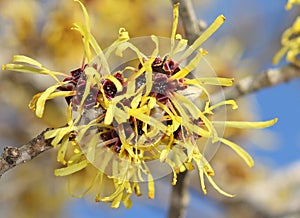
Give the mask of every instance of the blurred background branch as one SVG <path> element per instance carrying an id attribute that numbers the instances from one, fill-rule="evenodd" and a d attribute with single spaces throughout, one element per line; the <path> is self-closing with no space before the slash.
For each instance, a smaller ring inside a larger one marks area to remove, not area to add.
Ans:
<path id="1" fill-rule="evenodd" d="M 268 179 L 264 180 L 257 181 L 250 185 L 241 193 L 235 198 L 231 199 L 227 198 L 224 198 L 220 201 L 229 209 L 231 214 L 235 214 L 238 209 L 243 207 L 251 208 L 251 214 L 244 214 L 243 217 L 270 218 L 299 217 L 300 207 L 299 193 L 300 191 L 300 176 L 299 172 L 300 168 L 300 161 L 298 161 L 286 167 L 273 172 L 268 176 Z M 237 214 L 235 215 L 231 215 L 232 218 L 239 217 L 241 216 Z M 295 189 L 291 192 L 290 188 Z M 287 202 L 286 199 L 290 199 Z M 281 195 L 285 195 L 281 197 Z"/>
<path id="2" fill-rule="evenodd" d="M 221 93 L 217 93 L 211 96 L 212 104 L 218 103 L 224 99 L 236 99 L 240 97 L 260 90 L 266 88 L 270 87 L 275 86 L 282 83 L 292 81 L 290 80 L 296 79 L 300 77 L 300 68 L 292 63 L 287 65 L 280 68 L 272 68 L 264 71 L 260 73 L 255 73 L 250 75 L 235 82 L 233 86 L 224 89 Z"/>
<path id="3" fill-rule="evenodd" d="M 168 218 L 174 218 L 176 217 L 181 218 L 185 218 L 187 206 L 189 202 L 189 195 L 188 191 L 189 187 L 189 180 L 188 171 L 184 171 L 186 172 L 179 173 L 177 179 L 178 177 L 177 182 L 175 186 L 172 186 L 172 190 L 170 198 L 170 204 L 168 212 Z"/>

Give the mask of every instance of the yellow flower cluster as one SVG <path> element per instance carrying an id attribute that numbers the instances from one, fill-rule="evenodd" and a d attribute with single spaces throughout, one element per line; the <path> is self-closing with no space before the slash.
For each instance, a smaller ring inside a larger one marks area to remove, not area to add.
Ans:
<path id="1" fill-rule="evenodd" d="M 208 53 L 199 46 L 206 40 L 220 27 L 226 18 L 221 14 L 191 46 L 187 46 L 187 40 L 183 39 L 181 35 L 176 34 L 178 21 L 178 4 L 174 5 L 174 18 L 171 36 L 169 53 L 160 59 L 159 38 L 153 35 L 149 38 L 155 47 L 150 55 L 144 55 L 137 46 L 130 42 L 129 34 L 124 28 L 120 29 L 118 39 L 104 52 L 98 44 L 90 31 L 89 17 L 85 7 L 80 1 L 74 0 L 79 3 L 83 11 L 85 22 L 75 24 L 74 29 L 81 32 L 87 63 L 80 68 L 68 74 L 48 70 L 40 63 L 28 57 L 18 55 L 13 57 L 13 64 L 2 65 L 4 70 L 8 70 L 49 75 L 57 82 L 43 92 L 34 96 L 29 106 L 38 116 L 42 118 L 46 101 L 58 97 L 65 97 L 68 104 L 67 110 L 68 122 L 66 126 L 45 132 L 45 139 L 52 139 L 52 145 L 58 149 L 57 161 L 65 166 L 54 171 L 56 176 L 69 176 L 87 168 L 92 165 L 97 169 L 92 181 L 86 192 L 90 190 L 93 186 L 97 186 L 96 201 L 111 202 L 113 208 L 118 208 L 121 202 L 128 208 L 132 204 L 130 197 L 134 192 L 137 196 L 141 194 L 139 182 L 147 181 L 149 198 L 154 198 L 155 193 L 153 172 L 149 165 L 151 163 L 167 164 L 173 173 L 173 186 L 177 181 L 177 174 L 189 170 L 194 170 L 197 166 L 203 192 L 206 193 L 204 178 L 205 176 L 212 186 L 221 193 L 227 196 L 232 196 L 221 189 L 213 180 L 214 170 L 199 147 L 203 139 L 215 144 L 222 143 L 233 149 L 246 163 L 251 168 L 254 164 L 252 157 L 243 149 L 233 142 L 223 137 L 217 131 L 218 127 L 241 128 L 265 128 L 276 123 L 277 119 L 261 122 L 223 121 L 212 120 L 212 116 L 218 108 L 228 105 L 234 110 L 238 107 L 234 100 L 227 100 L 211 105 L 210 96 L 206 86 L 230 86 L 234 83 L 232 78 L 207 77 L 201 78 L 193 78 L 189 75 L 197 68 L 203 56 Z M 109 58 L 114 54 L 120 57 L 124 56 L 128 50 L 134 53 L 138 62 L 138 67 L 120 63 L 122 68 L 115 71 L 111 69 Z M 186 94 L 190 90 L 196 90 L 200 93 L 198 97 L 203 103 L 202 107 L 194 103 Z M 114 187 L 114 193 L 103 197 L 104 179 L 110 180 Z M 64 77 L 63 82 L 58 78 Z"/>
<path id="2" fill-rule="evenodd" d="M 300 39 L 299 35 L 300 31 L 300 17 L 298 16 L 291 27 L 285 30 L 283 34 L 281 39 L 281 43 L 283 47 L 277 52 L 273 59 L 273 63 L 276 64 L 279 62 L 282 57 L 286 54 L 286 60 L 297 65 L 298 66 L 300 66 L 300 62 L 298 58 L 296 57 L 299 55 L 300 51 Z M 287 4 L 286 5 L 286 9 L 289 10 L 291 9 L 293 4 L 300 4 L 300 0 L 289 0 Z"/>
<path id="3" fill-rule="evenodd" d="M 300 1 L 298 0 L 288 0 L 288 1 L 285 7 L 287 9 L 285 10 L 290 10 L 292 8 L 293 4 L 300 4 Z"/>

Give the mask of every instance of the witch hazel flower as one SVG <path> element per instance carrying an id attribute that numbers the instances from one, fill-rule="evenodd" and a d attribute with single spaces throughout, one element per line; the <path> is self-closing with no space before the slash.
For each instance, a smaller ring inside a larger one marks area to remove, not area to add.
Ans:
<path id="1" fill-rule="evenodd" d="M 222 24 L 226 18 L 221 14 L 192 45 L 188 46 L 186 40 L 176 33 L 178 21 L 178 4 L 174 5 L 174 19 L 170 39 L 161 38 L 153 35 L 148 37 L 130 39 L 129 34 L 124 28 L 120 28 L 118 38 L 106 50 L 102 50 L 91 33 L 88 12 L 80 1 L 74 0 L 82 7 L 85 23 L 74 23 L 74 29 L 81 33 L 85 52 L 86 62 L 79 68 L 72 71 L 68 74 L 49 70 L 37 61 L 25 56 L 20 55 L 14 56 L 12 64 L 3 65 L 3 69 L 7 70 L 48 75 L 54 79 L 55 83 L 43 92 L 35 95 L 29 105 L 38 117 L 42 117 L 46 101 L 58 97 L 65 97 L 67 105 L 66 110 L 68 118 L 67 125 L 47 131 L 44 138 L 52 140 L 52 146 L 58 150 L 57 161 L 64 165 L 55 171 L 55 176 L 68 176 L 71 184 L 73 174 L 77 174 L 85 170 L 91 173 L 90 183 L 80 197 L 88 191 L 95 191 L 95 201 L 110 202 L 113 208 L 118 208 L 121 202 L 128 208 L 132 205 L 130 198 L 134 192 L 137 196 L 142 195 L 140 185 L 142 181 L 148 184 L 148 198 L 155 198 L 155 180 L 170 173 L 173 174 L 172 185 L 176 185 L 178 172 L 197 170 L 199 174 L 202 190 L 206 194 L 205 176 L 212 186 L 223 195 L 233 196 L 219 187 L 213 180 L 214 171 L 203 149 L 206 145 L 215 147 L 219 144 L 227 145 L 243 159 L 250 168 L 254 165 L 253 159 L 242 147 L 231 141 L 222 137 L 222 132 L 218 129 L 229 128 L 266 128 L 276 123 L 277 119 L 261 122 L 251 122 L 216 120 L 215 115 L 217 111 L 228 106 L 234 110 L 238 107 L 234 100 L 225 100 L 213 105 L 210 101 L 209 86 L 219 86 L 220 90 L 225 86 L 231 86 L 234 78 L 206 77 L 200 77 L 197 72 L 207 52 L 200 47 Z M 107 181 L 112 184 L 111 194 L 106 191 Z"/>
<path id="2" fill-rule="evenodd" d="M 300 31 L 300 16 L 297 16 L 294 22 L 291 27 L 287 28 L 283 33 L 281 38 L 281 42 L 282 48 L 274 55 L 273 60 L 273 64 L 278 64 L 281 59 L 285 56 L 286 61 L 291 63 L 294 64 L 299 67 L 300 65 L 299 55 L 300 51 L 300 39 L 299 35 Z M 291 10 L 294 4 L 299 5 L 300 1 L 298 0 L 288 0 L 288 1 L 285 6 L 286 10 Z"/>
<path id="3" fill-rule="evenodd" d="M 295 4 L 300 4 L 300 1 L 298 0 L 288 0 L 288 1 L 285 6 L 286 10 L 289 10 L 293 8 L 291 7 Z"/>

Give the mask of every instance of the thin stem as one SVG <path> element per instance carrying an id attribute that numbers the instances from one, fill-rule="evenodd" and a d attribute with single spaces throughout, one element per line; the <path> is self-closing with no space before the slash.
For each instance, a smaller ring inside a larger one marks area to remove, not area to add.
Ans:
<path id="1" fill-rule="evenodd" d="M 253 74 L 236 82 L 234 86 L 230 87 L 224 89 L 224 93 L 222 92 L 217 93 L 211 96 L 211 100 L 212 104 L 218 103 L 224 99 L 236 99 L 240 97 L 260 90 L 265 88 L 274 86 L 300 77 L 300 69 L 297 65 L 289 64 L 280 68 L 275 68 L 269 69 L 257 74 Z"/>
<path id="2" fill-rule="evenodd" d="M 170 203 L 168 214 L 168 218 L 184 218 L 186 214 L 186 210 L 189 200 L 188 188 L 189 186 L 189 178 L 188 173 L 186 170 L 185 172 L 178 174 L 177 180 L 177 184 L 174 186 L 172 188 Z"/>

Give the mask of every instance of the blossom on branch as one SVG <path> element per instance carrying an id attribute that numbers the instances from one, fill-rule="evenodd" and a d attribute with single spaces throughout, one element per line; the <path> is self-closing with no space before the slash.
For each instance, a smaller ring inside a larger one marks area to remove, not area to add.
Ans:
<path id="1" fill-rule="evenodd" d="M 300 16 L 298 16 L 294 22 L 292 26 L 285 30 L 283 34 L 282 35 L 281 41 L 282 47 L 275 55 L 273 59 L 273 63 L 276 64 L 279 62 L 282 57 L 286 55 L 286 60 L 298 66 L 300 66 L 299 53 L 300 55 L 300 36 L 299 38 L 300 30 Z M 289 0 L 287 4 L 286 5 L 286 9 L 289 10 L 291 9 L 293 4 L 300 4 L 300 0 Z"/>
<path id="2" fill-rule="evenodd" d="M 227 196 L 233 196 L 220 188 L 213 180 L 214 171 L 202 149 L 203 145 L 210 144 L 215 147 L 220 143 L 227 145 L 237 153 L 250 168 L 255 164 L 252 157 L 242 148 L 233 142 L 222 137 L 222 128 L 263 128 L 273 125 L 278 119 L 261 122 L 215 120 L 214 115 L 220 108 L 230 106 L 233 110 L 239 108 L 234 100 L 225 100 L 213 105 L 210 100 L 209 86 L 231 86 L 234 78 L 206 77 L 194 77 L 207 52 L 200 47 L 225 21 L 225 17 L 221 15 L 199 36 L 191 46 L 187 46 L 187 41 L 180 35 L 176 33 L 179 15 L 178 10 L 179 4 L 174 5 L 173 13 L 174 17 L 170 40 L 165 40 L 153 35 L 142 39 L 130 39 L 129 34 L 124 28 L 120 28 L 118 37 L 105 51 L 100 47 L 91 32 L 90 27 L 89 17 L 85 7 L 80 1 L 75 0 L 81 6 L 85 23 L 75 23 L 74 27 L 82 36 L 86 60 L 82 66 L 68 74 L 49 70 L 37 61 L 25 56 L 19 55 L 14 56 L 12 64 L 3 65 L 3 69 L 7 70 L 49 75 L 56 82 L 43 92 L 35 95 L 29 105 L 38 117 L 42 117 L 46 101 L 58 97 L 65 97 L 67 104 L 66 111 L 68 118 L 67 125 L 47 131 L 44 138 L 52 140 L 52 145 L 58 149 L 57 161 L 61 163 L 64 167 L 55 170 L 55 176 L 70 176 L 84 170 L 91 170 L 93 175 L 90 183 L 82 195 L 91 190 L 95 190 L 96 201 L 111 202 L 112 207 L 117 208 L 121 202 L 128 208 L 132 205 L 130 198 L 132 194 L 141 195 L 140 182 L 148 182 L 148 198 L 154 198 L 155 193 L 154 180 L 171 172 L 173 173 L 172 185 L 176 185 L 178 173 L 197 168 L 203 192 L 206 193 L 205 182 L 205 177 L 216 190 Z M 106 181 L 110 181 L 113 185 L 114 189 L 112 193 L 104 196 Z M 166 43 L 168 48 L 166 53 L 164 49 Z M 73 182 L 71 176 L 69 182 Z"/>

